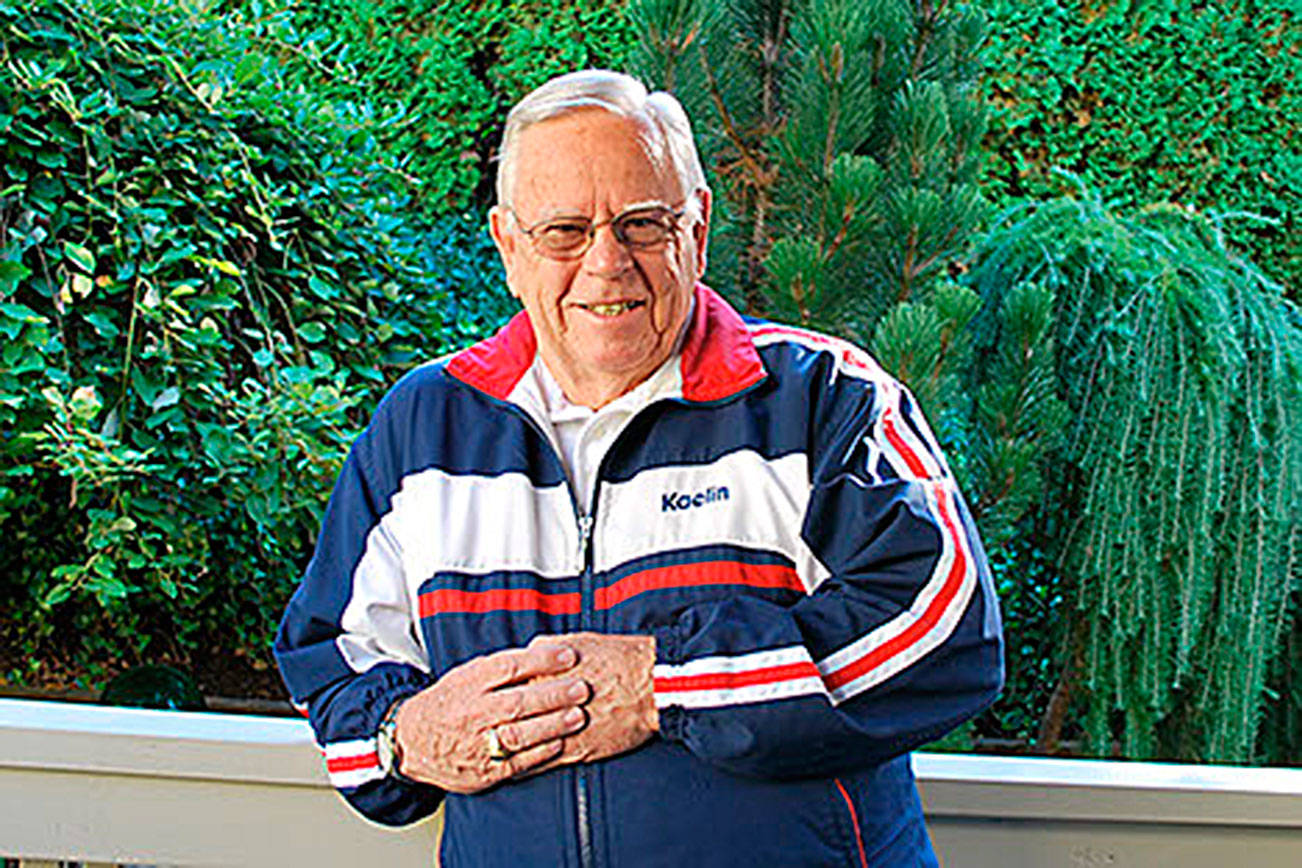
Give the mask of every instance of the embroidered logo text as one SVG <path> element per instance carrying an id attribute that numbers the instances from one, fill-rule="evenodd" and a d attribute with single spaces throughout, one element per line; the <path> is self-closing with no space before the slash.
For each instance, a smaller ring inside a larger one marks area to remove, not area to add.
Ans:
<path id="1" fill-rule="evenodd" d="M 729 499 L 729 489 L 725 486 L 712 486 L 703 491 L 692 493 L 669 492 L 662 495 L 662 512 L 675 512 L 702 506 L 708 504 Z"/>

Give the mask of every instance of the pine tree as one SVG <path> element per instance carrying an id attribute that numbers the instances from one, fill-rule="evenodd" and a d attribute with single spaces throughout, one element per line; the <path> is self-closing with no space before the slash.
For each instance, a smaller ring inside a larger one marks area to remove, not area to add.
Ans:
<path id="1" fill-rule="evenodd" d="M 675 92 L 697 123 L 703 154 L 716 189 L 718 223 L 713 241 L 716 280 L 753 312 L 835 330 L 852 311 L 856 325 L 872 324 L 897 302 L 925 300 L 982 215 L 984 205 L 974 185 L 984 114 L 974 92 L 981 19 L 948 3 L 844 2 L 642 0 L 630 12 L 648 35 L 637 63 L 643 75 Z"/>
<path id="2" fill-rule="evenodd" d="M 1005 533 L 1035 498 L 1040 476 L 1033 470 L 1056 412 L 1051 378 L 1043 375 L 1045 353 L 1024 355 L 1045 331 L 1026 333 L 1032 322 L 1009 323 L 1004 365 L 1019 386 L 972 393 L 963 381 L 970 362 L 969 326 L 981 303 L 976 294 L 952 279 L 987 208 L 975 184 L 985 118 L 977 87 L 984 18 L 972 6 L 939 0 L 635 0 L 629 11 L 645 39 L 632 64 L 644 79 L 674 92 L 690 114 L 715 197 L 710 280 L 748 312 L 839 334 L 870 347 L 879 362 L 912 389 L 947 449 L 965 490 L 977 493 L 978 520 Z M 1010 317 L 1049 307 L 1047 289 L 1027 290 Z"/>

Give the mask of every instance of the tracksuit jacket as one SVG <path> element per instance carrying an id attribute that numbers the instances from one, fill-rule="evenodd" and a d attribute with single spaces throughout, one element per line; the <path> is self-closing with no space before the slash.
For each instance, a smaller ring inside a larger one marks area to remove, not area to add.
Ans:
<path id="1" fill-rule="evenodd" d="M 295 702 L 306 708 L 333 783 L 356 810 L 381 824 L 406 825 L 447 804 L 440 860 L 455 866 L 621 866 L 934 865 L 907 754 L 990 704 L 1002 683 L 1002 643 L 998 610 L 980 541 L 944 457 L 910 394 L 855 346 L 816 333 L 743 319 L 709 288 L 699 284 L 677 375 L 630 418 L 601 460 L 590 515 L 581 514 L 556 449 L 517 389 L 538 352 L 528 316 L 521 312 L 490 340 L 412 371 L 388 393 L 342 467 L 306 577 L 288 607 L 275 644 L 279 666 Z M 526 643 L 537 634 L 582 631 L 655 635 L 654 691 L 662 732 L 640 749 L 601 762 L 570 766 L 464 797 L 380 773 L 375 751 L 377 725 L 389 707 L 470 658 Z"/>

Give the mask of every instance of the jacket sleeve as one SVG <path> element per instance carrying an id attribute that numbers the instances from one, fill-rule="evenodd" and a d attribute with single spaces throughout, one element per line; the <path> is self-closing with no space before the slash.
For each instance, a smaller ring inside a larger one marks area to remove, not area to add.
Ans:
<path id="1" fill-rule="evenodd" d="M 732 772 L 763 777 L 831 776 L 873 765 L 939 737 L 993 701 L 1003 681 L 1001 625 L 985 555 L 966 506 L 945 461 L 908 391 L 884 375 L 870 380 L 838 375 L 811 403 L 810 491 L 800 535 L 824 570 L 813 590 L 790 607 L 749 595 L 690 606 L 656 634 L 655 694 L 663 738 L 681 742 L 699 758 Z"/>
<path id="2" fill-rule="evenodd" d="M 349 804 L 369 819 L 388 825 L 405 825 L 435 812 L 443 794 L 435 787 L 385 776 L 379 767 L 376 745 L 377 727 L 392 704 L 432 684 L 426 657 L 415 634 L 415 622 L 404 576 L 401 537 L 391 506 L 402 476 L 400 438 L 399 386 L 381 405 L 370 425 L 352 448 L 330 497 L 312 561 L 281 622 L 274 649 L 280 671 L 296 706 L 305 710 L 323 753 L 328 777 Z"/>

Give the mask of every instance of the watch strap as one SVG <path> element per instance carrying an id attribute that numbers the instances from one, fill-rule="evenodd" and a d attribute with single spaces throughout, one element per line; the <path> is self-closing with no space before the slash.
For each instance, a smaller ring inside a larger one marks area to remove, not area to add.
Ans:
<path id="1" fill-rule="evenodd" d="M 400 771 L 401 759 L 401 750 L 397 737 L 397 712 L 408 697 L 403 697 L 392 704 L 382 719 L 377 730 L 376 741 L 377 756 L 381 770 L 389 777 L 409 781 Z"/>

